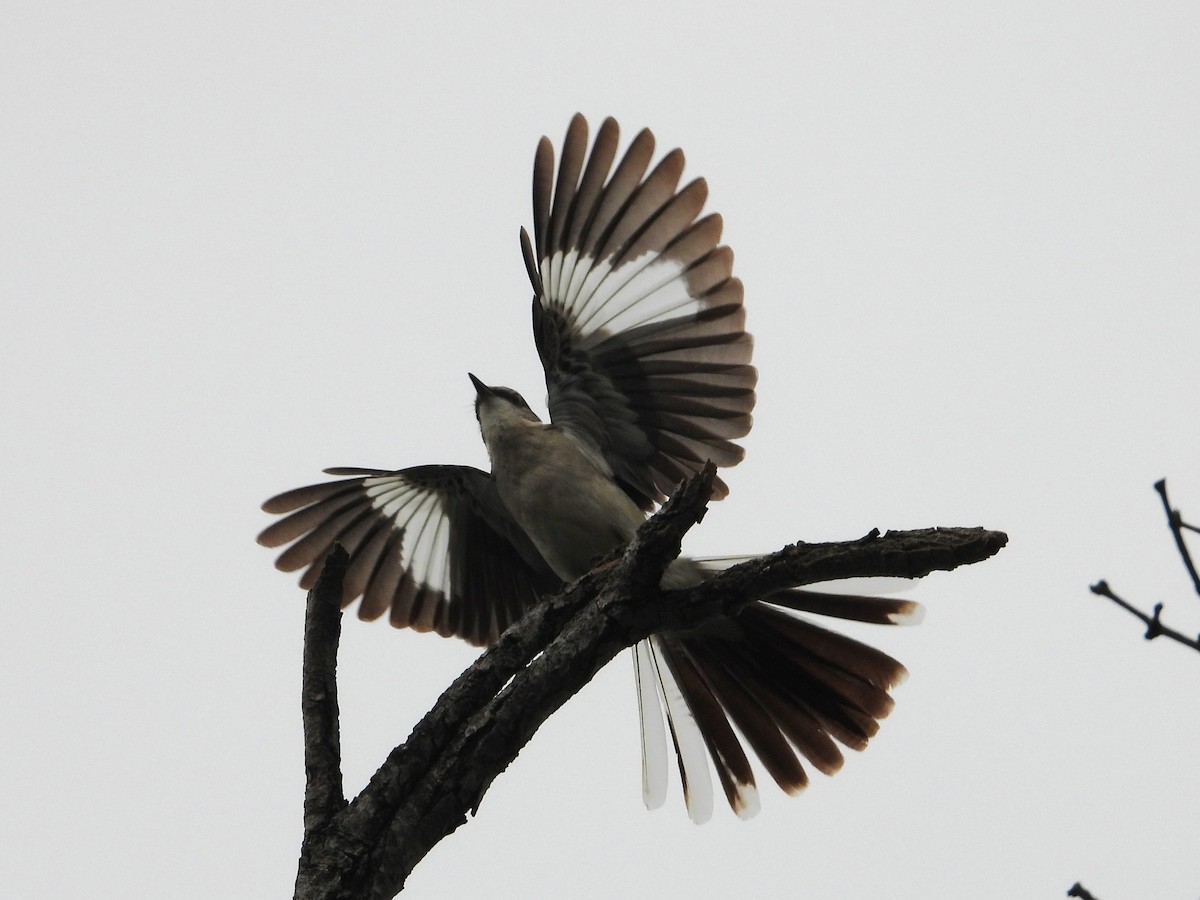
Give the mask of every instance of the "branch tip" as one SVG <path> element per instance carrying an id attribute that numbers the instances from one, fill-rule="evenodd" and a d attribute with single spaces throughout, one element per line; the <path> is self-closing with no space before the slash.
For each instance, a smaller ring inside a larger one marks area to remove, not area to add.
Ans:
<path id="1" fill-rule="evenodd" d="M 1181 510 L 1171 508 L 1166 489 L 1166 482 L 1165 478 L 1155 483 L 1154 488 L 1159 493 L 1177 551 L 1190 578 L 1196 593 L 1200 596 L 1200 575 L 1184 540 L 1183 530 L 1200 531 L 1196 528 L 1183 521 Z"/>

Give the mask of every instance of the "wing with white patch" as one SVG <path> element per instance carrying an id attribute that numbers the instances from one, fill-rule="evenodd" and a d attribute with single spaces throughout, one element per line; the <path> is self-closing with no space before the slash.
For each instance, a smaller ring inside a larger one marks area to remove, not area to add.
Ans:
<path id="1" fill-rule="evenodd" d="M 295 541 L 277 558 L 276 567 L 289 572 L 307 566 L 300 583 L 308 589 L 315 583 L 332 544 L 340 542 L 350 555 L 343 591 L 343 607 L 361 595 L 359 618 L 375 619 L 387 612 L 392 625 L 460 637 L 479 646 L 490 642 L 544 594 L 557 591 L 562 584 L 504 508 L 489 474 L 466 466 L 425 466 L 395 471 L 351 468 L 327 469 L 328 474 L 356 476 L 285 492 L 263 503 L 265 512 L 288 515 L 261 532 L 258 542 L 272 548 Z"/>
<path id="2" fill-rule="evenodd" d="M 757 371 L 751 366 L 752 338 L 744 331 L 743 286 L 732 274 L 733 251 L 719 244 L 723 222 L 717 213 L 699 217 L 708 191 L 702 178 L 678 188 L 684 165 L 683 152 L 673 149 L 647 174 L 655 139 L 647 129 L 638 134 L 610 176 L 618 145 L 618 125 L 610 118 L 603 123 L 588 155 L 586 121 L 577 114 L 568 129 L 556 178 L 551 142 L 543 138 L 536 152 L 534 174 L 534 243 L 522 229 L 522 248 L 534 291 L 533 322 L 535 340 L 546 375 L 551 420 L 600 450 L 627 493 L 646 509 L 711 459 L 719 466 L 736 465 L 744 453 L 733 441 L 749 432 Z M 728 488 L 719 479 L 714 483 L 713 498 L 724 497 Z"/>

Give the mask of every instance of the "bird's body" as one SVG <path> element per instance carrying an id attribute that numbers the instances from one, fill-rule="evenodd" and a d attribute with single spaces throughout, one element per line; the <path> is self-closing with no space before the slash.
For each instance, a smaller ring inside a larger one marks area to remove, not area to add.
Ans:
<path id="1" fill-rule="evenodd" d="M 548 564 L 565 583 L 581 577 L 597 557 L 630 540 L 646 514 L 616 485 L 604 461 L 564 429 L 526 417 L 504 396 L 489 392 L 485 385 L 481 390 L 478 408 L 480 424 L 498 494 L 515 521 L 530 538 Z"/>
<path id="2" fill-rule="evenodd" d="M 509 512 L 559 578 L 568 583 L 582 577 L 597 558 L 630 541 L 646 514 L 619 488 L 603 458 L 562 428 L 530 418 L 504 396 L 474 379 L 481 396 L 476 407 L 498 494 Z M 663 576 L 664 587 L 679 589 L 692 586 L 703 578 L 703 570 L 695 561 L 683 557 L 672 562 Z"/>
<path id="3" fill-rule="evenodd" d="M 291 543 L 276 564 L 285 571 L 308 566 L 300 584 L 311 587 L 335 541 L 350 552 L 343 602 L 362 596 L 359 616 L 370 620 L 387 613 L 392 624 L 488 644 L 541 597 L 582 576 L 596 558 L 629 541 L 656 503 L 709 459 L 724 467 L 738 464 L 744 451 L 732 441 L 749 432 L 757 373 L 750 363 L 752 341 L 744 329 L 741 283 L 732 276 L 732 252 L 720 244 L 721 217 L 700 215 L 707 189 L 699 178 L 679 189 L 684 157 L 675 149 L 647 172 L 655 142 L 648 131 L 639 132 L 610 176 L 619 138 L 615 121 L 605 120 L 588 154 L 586 122 L 578 115 L 569 128 L 556 175 L 551 144 L 543 137 L 534 162 L 534 242 L 522 231 L 522 248 L 533 291 L 534 340 L 546 374 L 550 423 L 543 423 L 517 392 L 476 380 L 476 412 L 491 464 L 490 474 L 467 466 L 326 470 L 346 478 L 282 493 L 263 504 L 267 512 L 288 514 L 259 535 L 267 547 Z M 754 775 L 742 744 L 746 741 L 782 789 L 794 793 L 808 782 L 801 758 L 828 774 L 843 763 L 837 742 L 861 750 L 892 706 L 887 690 L 904 676 L 903 666 L 883 653 L 796 615 L 796 611 L 890 625 L 917 620 L 920 608 L 907 601 L 790 590 L 764 596 L 733 617 L 688 633 L 661 633 L 636 645 L 634 658 L 642 732 L 644 800 L 653 808 L 665 799 L 668 754 L 664 718 L 677 756 L 689 812 L 698 823 L 711 814 L 710 758 L 731 808 L 744 817 L 759 809 Z M 680 558 L 667 569 L 664 587 L 696 585 L 718 562 Z M 722 499 L 728 488 L 717 478 L 712 498 Z"/>

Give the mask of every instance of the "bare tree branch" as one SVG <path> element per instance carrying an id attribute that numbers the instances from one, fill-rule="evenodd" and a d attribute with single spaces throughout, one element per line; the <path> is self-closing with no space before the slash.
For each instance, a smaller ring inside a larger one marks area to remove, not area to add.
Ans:
<path id="1" fill-rule="evenodd" d="M 1090 586 L 1091 592 L 1109 599 L 1141 620 L 1146 626 L 1145 639 L 1150 640 L 1162 636 L 1200 652 L 1200 638 L 1193 638 L 1164 625 L 1160 619 L 1165 605 L 1157 603 L 1149 615 L 1120 597 L 1113 591 L 1104 579 Z M 1180 511 L 1171 508 L 1167 495 L 1165 479 L 1161 479 L 1153 485 L 1162 501 L 1170 529 L 1184 565 L 1190 576 L 1198 594 L 1200 594 L 1200 579 L 1183 537 L 1182 530 L 1200 531 L 1197 527 L 1184 522 Z"/>
<path id="2" fill-rule="evenodd" d="M 1146 625 L 1145 640 L 1151 640 L 1159 636 L 1164 636 L 1200 652 L 1200 640 L 1192 638 L 1162 624 L 1160 617 L 1163 609 L 1163 603 L 1155 604 L 1152 614 L 1146 614 L 1114 593 L 1109 586 L 1106 581 L 1102 580 L 1090 586 L 1090 590 L 1095 594 L 1106 597 L 1138 618 Z"/>
<path id="3" fill-rule="evenodd" d="M 346 805 L 341 768 L 339 712 L 337 700 L 336 665 L 341 625 L 340 596 L 348 555 L 340 545 L 336 545 L 327 557 L 323 572 L 308 596 L 305 621 L 302 672 L 302 709 L 306 779 L 304 806 L 304 836 L 295 894 L 302 897 L 302 879 L 310 869 L 302 858 L 314 848 L 317 839 Z"/>
<path id="4" fill-rule="evenodd" d="M 710 467 L 689 482 L 641 528 L 628 547 L 604 560 L 591 573 L 533 609 L 511 628 L 448 688 L 403 744 L 394 750 L 358 797 L 310 830 L 308 797 L 326 813 L 334 807 L 328 788 L 315 788 L 310 781 L 324 766 L 309 767 L 305 838 L 295 896 L 299 898 L 389 898 L 401 890 L 409 873 L 437 842 L 457 828 L 476 810 L 492 781 L 512 761 L 542 723 L 620 651 L 657 632 L 694 627 L 717 616 L 730 615 L 771 590 L 840 578 L 876 575 L 914 577 L 987 559 L 1006 545 L 1002 532 L 956 528 L 870 534 L 855 542 L 790 545 L 777 553 L 741 564 L 688 591 L 663 591 L 659 586 L 665 567 L 678 555 L 683 534 L 703 516 L 714 472 Z M 336 706 L 309 705 L 305 692 L 304 720 L 307 749 L 315 731 L 329 734 L 327 715 L 333 710 L 336 747 Z M 324 670 L 332 684 L 333 660 L 321 655 Z"/>
<path id="5" fill-rule="evenodd" d="M 1186 529 L 1200 533 L 1200 528 L 1183 522 L 1181 511 L 1171 507 L 1167 494 L 1165 479 L 1161 479 L 1153 485 L 1155 490 L 1159 493 L 1177 548 L 1185 567 L 1191 578 L 1196 593 L 1200 596 L 1200 576 L 1192 559 L 1183 538 L 1182 531 Z"/>

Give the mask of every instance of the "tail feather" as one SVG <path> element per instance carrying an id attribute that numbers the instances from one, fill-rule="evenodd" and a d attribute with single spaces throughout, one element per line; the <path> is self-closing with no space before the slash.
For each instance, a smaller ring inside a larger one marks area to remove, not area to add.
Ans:
<path id="1" fill-rule="evenodd" d="M 642 640 L 634 647 L 635 680 L 638 692 L 639 719 L 642 745 L 643 798 L 646 809 L 656 809 L 665 802 L 667 783 L 667 757 L 666 740 L 657 680 L 653 675 L 654 667 L 648 640 Z"/>
<path id="2" fill-rule="evenodd" d="M 831 736 L 852 749 L 862 750 L 878 730 L 878 721 L 891 711 L 893 703 L 886 690 L 903 680 L 906 670 L 895 660 L 872 647 L 761 604 L 755 604 L 737 620 L 746 627 L 749 646 L 768 677 L 768 684 L 811 713 Z"/>
<path id="3" fill-rule="evenodd" d="M 765 767 L 780 787 L 789 793 L 795 793 L 807 786 L 808 778 L 796 755 L 780 730 L 775 719 L 761 702 L 752 679 L 744 677 L 752 671 L 735 655 L 723 652 L 733 646 L 728 644 L 710 649 L 702 640 L 685 643 L 686 651 L 701 664 L 703 674 L 719 699 L 725 711 L 744 736 Z"/>
<path id="4" fill-rule="evenodd" d="M 659 642 L 652 638 L 650 642 L 650 653 L 665 706 L 667 722 L 677 757 L 686 805 L 690 816 L 695 823 L 702 824 L 711 818 L 713 803 L 712 785 L 705 755 L 707 744 L 688 703 L 667 661 L 663 656 Z"/>
<path id="5" fill-rule="evenodd" d="M 842 672 L 856 680 L 884 691 L 902 682 L 907 675 L 907 670 L 897 660 L 866 644 L 761 603 L 756 603 L 749 607 L 735 620 L 755 637 L 771 637 L 792 650 L 791 655 L 799 662 L 819 662 Z"/>
<path id="6" fill-rule="evenodd" d="M 756 814 L 760 807 L 753 770 L 737 736 L 730 725 L 722 704 L 707 681 L 701 669 L 676 639 L 666 636 L 653 638 L 674 674 L 686 701 L 690 707 L 715 767 L 728 803 L 739 817 L 748 818 Z"/>
<path id="7" fill-rule="evenodd" d="M 903 599 L 822 592 L 799 589 L 793 589 L 775 593 L 763 598 L 766 602 L 798 611 L 839 618 L 885 625 L 918 625 L 924 617 L 924 609 L 919 603 Z"/>
<path id="8" fill-rule="evenodd" d="M 757 701 L 770 713 L 779 729 L 809 762 L 825 774 L 832 774 L 842 767 L 843 756 L 830 736 L 829 727 L 804 699 L 821 688 L 814 683 L 796 685 L 795 673 L 782 672 L 774 653 L 746 642 L 725 642 L 721 644 L 711 641 L 713 655 L 720 653 L 725 661 L 724 665 L 749 687 Z M 792 786 L 777 780 L 783 790 L 794 793 Z"/>
<path id="9" fill-rule="evenodd" d="M 704 798 L 696 794 L 701 768 L 711 807 L 711 794 L 706 761 L 696 748 L 703 745 L 712 760 L 727 800 L 737 814 L 747 818 L 759 810 L 754 774 L 742 744 L 744 739 L 782 790 L 795 794 L 809 783 L 803 760 L 825 774 L 837 772 L 845 761 L 839 744 L 861 751 L 894 706 L 888 690 L 903 680 L 907 672 L 897 660 L 867 645 L 807 621 L 781 607 L 894 625 L 920 608 L 912 602 L 794 590 L 772 595 L 744 609 L 738 616 L 691 632 L 657 635 L 649 640 L 649 652 L 634 655 L 641 697 L 647 690 L 643 682 L 651 672 L 657 674 L 693 820 L 702 821 Z M 643 701 L 643 747 L 648 727 L 645 716 L 662 714 Z M 644 658 L 653 659 L 653 669 L 645 665 Z M 656 765 L 644 756 L 644 767 Z M 657 766 L 665 770 L 665 758 Z"/>

